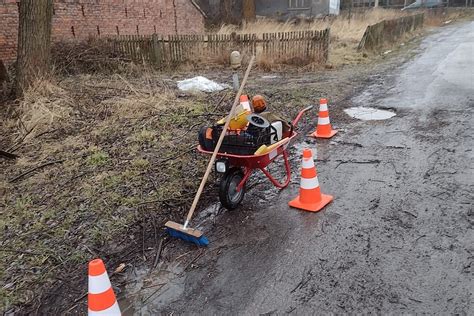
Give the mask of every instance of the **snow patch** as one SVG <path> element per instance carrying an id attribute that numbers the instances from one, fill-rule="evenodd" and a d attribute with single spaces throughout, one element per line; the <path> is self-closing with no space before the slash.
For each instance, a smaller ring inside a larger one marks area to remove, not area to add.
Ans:
<path id="1" fill-rule="evenodd" d="M 367 121 L 370 120 L 385 120 L 390 118 L 396 115 L 395 113 L 389 111 L 376 109 L 375 108 L 361 107 L 353 107 L 344 110 L 345 113 L 354 118 Z"/>
<path id="2" fill-rule="evenodd" d="M 212 92 L 221 91 L 225 89 L 230 88 L 230 86 L 225 84 L 220 84 L 201 76 L 198 76 L 193 78 L 177 81 L 178 88 L 182 91 L 193 91 Z"/>

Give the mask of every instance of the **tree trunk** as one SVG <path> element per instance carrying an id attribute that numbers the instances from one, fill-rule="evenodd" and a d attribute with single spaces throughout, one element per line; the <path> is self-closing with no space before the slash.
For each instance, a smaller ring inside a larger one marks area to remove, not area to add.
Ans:
<path id="1" fill-rule="evenodd" d="M 256 13 L 255 0 L 243 0 L 243 17 L 247 22 L 250 21 L 254 21 L 256 18 Z"/>
<path id="2" fill-rule="evenodd" d="M 222 21 L 222 22 L 227 23 L 232 23 L 232 0 L 221 0 L 220 3 L 219 14 Z"/>
<path id="3" fill-rule="evenodd" d="M 8 82 L 9 80 L 9 78 L 7 70 L 2 60 L 0 58 L 0 87 L 4 82 Z"/>
<path id="4" fill-rule="evenodd" d="M 53 0 L 22 0 L 20 3 L 18 41 L 17 60 L 17 72 L 15 89 L 16 95 L 21 95 L 35 79 L 44 77 L 49 72 L 50 60 L 51 28 L 53 9 Z"/>

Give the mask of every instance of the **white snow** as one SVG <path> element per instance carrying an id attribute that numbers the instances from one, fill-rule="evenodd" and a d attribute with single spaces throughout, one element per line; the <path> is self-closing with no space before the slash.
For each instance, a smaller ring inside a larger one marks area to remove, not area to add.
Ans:
<path id="1" fill-rule="evenodd" d="M 177 85 L 180 90 L 185 91 L 192 91 L 213 92 L 220 91 L 229 88 L 230 86 L 223 84 L 218 83 L 201 76 L 198 76 L 193 78 L 177 81 Z"/>
<path id="2" fill-rule="evenodd" d="M 395 113 L 389 111 L 376 109 L 375 108 L 361 107 L 353 107 L 344 110 L 345 113 L 354 118 L 367 121 L 370 120 L 383 120 L 388 119 L 396 115 Z"/>

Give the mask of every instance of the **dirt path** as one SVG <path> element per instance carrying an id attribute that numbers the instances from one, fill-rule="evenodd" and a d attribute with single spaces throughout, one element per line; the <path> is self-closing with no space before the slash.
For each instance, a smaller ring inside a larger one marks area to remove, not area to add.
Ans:
<path id="1" fill-rule="evenodd" d="M 446 27 L 425 39 L 418 50 L 416 58 L 393 72 L 369 76 L 370 84 L 350 99 L 341 99 L 333 120 L 342 132 L 332 140 L 296 144 L 291 154 L 294 173 L 290 188 L 279 192 L 265 184 L 255 184 L 246 197 L 247 203 L 233 212 L 221 212 L 217 205 L 202 213 L 200 219 L 212 242 L 210 248 L 200 251 L 171 244 L 189 258 L 187 266 L 177 261 L 153 278 L 164 280 L 169 283 L 142 304 L 142 313 L 170 312 L 189 314 L 307 314 L 326 312 L 345 313 L 390 312 L 395 313 L 472 314 L 473 209 L 473 121 L 474 89 L 472 66 L 474 62 L 472 51 L 474 22 Z M 301 212 L 287 207 L 287 202 L 298 194 L 298 172 L 301 149 L 309 146 L 318 150 L 317 164 L 322 191 L 335 195 L 335 202 L 317 214 Z M 367 106 L 393 108 L 398 115 L 388 120 L 368 122 L 350 119 L 342 115 L 340 107 Z M 312 85 L 299 79 L 302 87 Z"/>

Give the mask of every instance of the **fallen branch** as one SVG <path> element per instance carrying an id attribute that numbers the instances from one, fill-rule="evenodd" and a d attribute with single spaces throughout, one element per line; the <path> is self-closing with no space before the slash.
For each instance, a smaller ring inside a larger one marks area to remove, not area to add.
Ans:
<path id="1" fill-rule="evenodd" d="M 143 305 L 144 306 L 146 302 L 160 291 L 161 291 L 161 289 L 168 283 L 163 283 L 160 287 L 151 294 L 146 298 L 142 301 Z M 126 311 L 128 309 L 127 307 Z"/>
<path id="2" fill-rule="evenodd" d="M 19 141 L 18 141 L 8 149 L 7 150 L 7 151 L 11 151 L 13 152 L 17 150 L 23 142 L 28 135 L 35 129 L 36 125 L 36 124 L 29 130 L 27 130 L 27 132 L 23 135 Z M 23 126 L 25 130 L 27 129 L 26 128 L 23 123 L 22 124 Z M 20 119 L 20 122 L 22 122 L 22 121 Z"/>
<path id="3" fill-rule="evenodd" d="M 407 214 L 408 215 L 413 216 L 411 217 L 417 218 L 417 215 L 413 214 L 413 213 L 403 210 L 402 211 L 402 212 Z"/>
<path id="4" fill-rule="evenodd" d="M 390 146 L 386 146 L 386 148 L 395 149 L 411 149 L 410 147 L 400 146 L 396 146 L 388 145 Z"/>
<path id="5" fill-rule="evenodd" d="M 228 92 L 224 93 L 220 100 L 219 100 L 211 113 L 214 112 L 218 111 L 217 110 L 223 102 L 226 97 L 228 96 Z"/>
<path id="6" fill-rule="evenodd" d="M 334 160 L 339 162 L 339 163 L 335 168 L 336 170 L 339 166 L 339 165 L 347 163 L 362 164 L 376 164 L 381 163 L 381 160 L 377 159 L 373 159 L 373 160 L 360 161 L 352 160 Z"/>
<path id="7" fill-rule="evenodd" d="M 311 270 L 306 272 L 305 272 L 303 276 L 302 277 L 301 281 L 290 291 L 290 293 L 294 293 L 297 290 L 301 288 L 307 284 L 311 279 Z"/>
<path id="8" fill-rule="evenodd" d="M 149 272 L 150 274 L 157 266 L 163 249 L 164 239 L 161 239 L 155 257 L 153 264 Z"/>
<path id="9" fill-rule="evenodd" d="M 181 152 L 175 155 L 171 156 L 167 158 L 165 158 L 158 162 L 160 164 L 168 161 L 179 157 L 183 155 L 193 151 L 196 150 L 196 145 L 193 145 L 190 149 L 184 152 Z"/>
<path id="10" fill-rule="evenodd" d="M 10 180 L 9 179 L 9 183 L 10 183 L 14 182 L 31 173 L 35 171 L 43 168 L 47 166 L 55 164 L 64 162 L 64 160 L 58 160 L 54 161 L 48 162 L 33 168 L 25 172 Z"/>
<path id="11" fill-rule="evenodd" d="M 38 138 L 46 134 L 54 132 L 58 130 L 58 128 L 54 129 L 53 129 L 45 131 L 34 136 L 36 137 L 33 138 Z"/>
<path id="12" fill-rule="evenodd" d="M 183 133 L 180 137 L 176 138 L 176 140 L 174 141 L 179 141 L 183 139 L 189 132 L 199 125 L 204 124 L 200 122 L 199 122 L 197 123 L 196 123 L 190 127 L 189 127 L 187 131 Z"/>
<path id="13" fill-rule="evenodd" d="M 204 253 L 205 252 L 201 249 L 198 255 L 193 258 L 184 268 L 183 271 L 178 275 L 180 276 L 184 274 L 188 268 L 198 260 Z"/>
<path id="14" fill-rule="evenodd" d="M 427 237 L 427 236 L 428 235 L 424 234 L 420 236 L 415 239 L 415 243 L 419 241 L 418 240 L 422 238 Z"/>
<path id="15" fill-rule="evenodd" d="M 116 87 L 101 85 L 85 84 L 83 85 L 90 88 L 101 89 L 106 89 L 119 91 L 123 92 L 126 90 L 122 87 Z M 153 95 L 153 93 L 151 92 L 140 89 L 132 89 L 129 85 L 129 89 L 136 94 L 139 93 L 141 93 L 149 95 Z"/>
<path id="16" fill-rule="evenodd" d="M 410 300 L 418 303 L 423 303 L 421 302 L 423 301 L 419 300 L 409 297 L 407 298 Z"/>
<path id="17" fill-rule="evenodd" d="M 358 147 L 362 148 L 363 146 L 363 145 L 359 143 L 347 142 L 340 142 L 337 144 L 344 145 Z"/>
<path id="18" fill-rule="evenodd" d="M 20 250 L 4 248 L 2 249 L 0 249 L 0 251 L 5 252 L 10 252 L 14 253 L 23 254 L 34 256 L 41 256 L 45 254 L 41 253 L 25 250 Z"/>
<path id="19" fill-rule="evenodd" d="M 14 159 L 18 158 L 18 156 L 12 153 L 6 151 L 0 150 L 0 156 L 4 157 L 8 159 Z"/>

